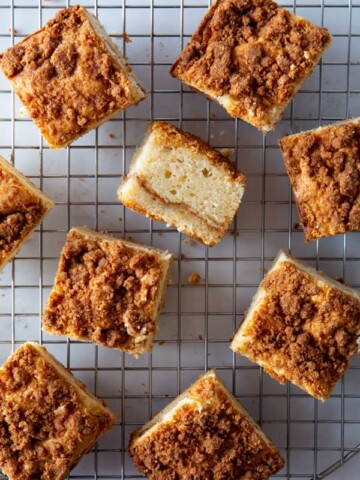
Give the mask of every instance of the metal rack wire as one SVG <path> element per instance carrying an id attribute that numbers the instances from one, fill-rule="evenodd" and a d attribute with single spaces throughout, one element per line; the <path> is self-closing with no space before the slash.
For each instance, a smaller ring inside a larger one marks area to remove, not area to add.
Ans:
<path id="1" fill-rule="evenodd" d="M 89 0 L 72 2 L 68 0 L 0 0 L 0 51 L 37 29 L 60 8 L 80 2 L 97 14 L 120 47 L 151 94 L 139 107 L 130 109 L 62 151 L 49 151 L 30 120 L 19 114 L 20 105 L 4 79 L 0 77 L 0 154 L 8 158 L 56 201 L 56 206 L 39 230 L 0 277 L 0 362 L 4 361 L 11 351 L 26 340 L 40 341 L 99 396 L 106 399 L 118 416 L 115 427 L 71 474 L 70 479 L 140 479 L 125 452 L 129 434 L 179 393 L 204 370 L 215 366 L 228 386 L 280 448 L 287 462 L 285 469 L 275 477 L 283 480 L 292 478 L 323 479 L 359 452 L 359 421 L 360 389 L 358 379 L 359 359 L 355 358 L 330 400 L 322 405 L 291 385 L 281 387 L 258 368 L 229 350 L 229 339 L 239 324 L 260 280 L 279 248 L 287 248 L 295 255 L 356 288 L 360 288 L 360 234 L 354 233 L 305 245 L 287 177 L 276 144 L 277 138 L 288 132 L 311 128 L 360 113 L 360 91 L 356 80 L 360 73 L 360 0 L 304 0 L 279 2 L 293 11 L 329 28 L 334 35 L 333 45 L 298 95 L 274 133 L 263 138 L 253 127 L 231 119 L 218 107 L 169 77 L 168 69 L 209 6 L 209 0 Z M 127 355 L 41 333 L 40 318 L 43 305 L 51 288 L 60 250 L 69 227 L 83 224 L 167 249 L 175 254 L 174 270 L 158 337 L 153 353 L 136 360 Z M 201 136 L 216 148 L 231 148 L 233 158 L 248 177 L 247 193 L 230 232 L 216 248 L 206 249 L 188 240 L 177 232 L 125 210 L 116 200 L 115 191 L 121 175 L 125 172 L 133 150 L 141 139 L 147 122 L 152 119 L 168 120 Z M 198 285 L 190 285 L 186 279 L 191 272 L 199 272 L 203 281 Z M 123 32 L 127 32 L 133 43 L 126 43 Z"/>

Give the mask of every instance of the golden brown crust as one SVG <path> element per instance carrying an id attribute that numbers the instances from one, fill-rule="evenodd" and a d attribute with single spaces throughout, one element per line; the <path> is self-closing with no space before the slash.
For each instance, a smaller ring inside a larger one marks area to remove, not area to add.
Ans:
<path id="1" fill-rule="evenodd" d="M 214 99 L 229 95 L 230 102 L 225 107 L 231 116 L 242 118 L 255 126 L 267 130 L 274 126 L 303 81 L 310 75 L 323 52 L 330 45 L 331 37 L 326 28 L 320 28 L 280 7 L 272 0 L 216 0 L 193 35 L 190 41 L 172 67 L 170 74 Z"/>
<path id="2" fill-rule="evenodd" d="M 252 313 L 250 321 L 244 327 L 241 334 L 246 337 L 234 348 L 237 352 L 246 355 L 250 360 L 260 363 L 268 373 L 282 383 L 288 380 L 301 387 L 314 397 L 324 400 L 328 398 L 335 385 L 347 367 L 352 356 L 358 352 L 357 340 L 360 335 L 360 299 L 346 293 L 335 286 L 323 283 L 319 284 L 318 280 L 308 273 L 300 269 L 291 262 L 285 261 L 269 272 L 261 283 L 259 289 L 265 293 L 265 297 Z"/>
<path id="3" fill-rule="evenodd" d="M 119 62 L 109 50 L 103 39 L 97 34 L 88 18 L 86 10 L 79 6 L 59 11 L 42 29 L 26 38 L 0 55 L 0 67 L 51 147 L 57 148 L 64 147 L 113 114 L 143 99 L 145 95 L 140 98 L 135 98 L 132 86 L 134 80 L 129 74 L 131 67 L 126 63 L 127 73 L 120 67 Z"/>
<path id="4" fill-rule="evenodd" d="M 353 231 L 360 230 L 360 119 L 358 119 L 295 135 L 290 135 L 279 140 L 279 144 L 292 185 L 299 214 L 307 242 L 323 237 Z"/>
<path id="5" fill-rule="evenodd" d="M 223 170 L 235 181 L 244 186 L 246 183 L 246 178 L 244 174 L 236 168 L 235 162 L 231 162 L 227 156 L 209 146 L 208 144 L 199 137 L 188 132 L 181 130 L 168 122 L 160 121 L 154 121 L 149 124 L 148 131 L 156 132 L 156 136 L 154 136 L 154 142 L 160 146 L 169 145 L 173 149 L 186 147 L 188 149 L 191 156 L 200 155 L 205 157 L 214 166 Z"/>
<path id="6" fill-rule="evenodd" d="M 120 239 L 106 240 L 92 236 L 86 236 L 72 229 L 68 235 L 67 241 L 63 249 L 53 289 L 43 315 L 43 329 L 49 333 L 67 336 L 93 342 L 111 348 L 116 348 L 132 353 L 137 354 L 152 348 L 151 342 L 157 330 L 156 315 L 156 301 L 162 293 L 159 288 L 164 275 L 163 260 L 158 252 L 151 253 L 127 246 Z"/>
<path id="7" fill-rule="evenodd" d="M 0 466 L 11 480 L 27 480 L 31 479 L 48 480 L 62 480 L 78 462 L 83 454 L 89 451 L 101 435 L 111 428 L 114 420 L 110 412 L 101 407 L 95 412 L 86 406 L 74 386 L 67 382 L 46 359 L 41 353 L 30 344 L 25 344 L 6 362 L 0 371 Z M 80 389 L 86 388 L 79 384 Z"/>
<path id="8" fill-rule="evenodd" d="M 49 199 L 46 203 L 40 192 L 37 196 L 35 184 L 31 190 L 28 184 L 28 180 L 24 181 L 21 175 L 15 169 L 11 169 L 11 166 L 2 166 L 3 158 L 0 162 L 0 268 L 10 259 L 33 229 L 39 224 L 52 205 Z"/>
<path id="9" fill-rule="evenodd" d="M 128 450 L 138 470 L 152 480 L 175 480 L 184 479 L 201 480 L 210 478 L 214 480 L 265 480 L 284 466 L 284 462 L 274 446 L 257 433 L 251 421 L 234 403 L 233 399 L 219 380 L 210 376 L 203 376 L 188 391 L 188 398 L 202 403 L 201 411 L 193 405 L 186 403 L 179 407 L 170 422 L 160 422 L 153 432 L 138 438 L 138 431 L 133 432 Z"/>

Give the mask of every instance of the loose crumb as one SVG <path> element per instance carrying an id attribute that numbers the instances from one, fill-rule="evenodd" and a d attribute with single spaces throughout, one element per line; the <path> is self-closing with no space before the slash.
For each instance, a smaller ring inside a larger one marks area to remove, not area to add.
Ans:
<path id="1" fill-rule="evenodd" d="M 8 30 L 9 32 L 14 34 L 15 35 L 19 32 L 15 29 L 9 28 Z"/>
<path id="2" fill-rule="evenodd" d="M 180 259 L 182 260 L 186 258 L 185 254 L 181 253 L 180 255 Z"/>
<path id="3" fill-rule="evenodd" d="M 344 284 L 344 279 L 341 275 L 340 277 L 337 277 L 336 280 L 340 283 Z"/>
<path id="4" fill-rule="evenodd" d="M 183 244 L 189 246 L 194 246 L 195 244 L 195 243 L 192 239 L 188 238 L 186 238 L 183 240 Z"/>
<path id="5" fill-rule="evenodd" d="M 299 224 L 298 222 L 295 222 L 293 226 L 294 231 L 295 230 L 298 230 L 300 225 Z"/>
<path id="6" fill-rule="evenodd" d="M 230 236 L 234 237 L 238 237 L 239 236 L 239 232 L 236 230 L 232 230 L 234 231 L 230 231 Z"/>
<path id="7" fill-rule="evenodd" d="M 197 273 L 195 272 L 190 275 L 189 275 L 188 279 L 188 283 L 194 285 L 199 284 L 201 280 L 201 276 Z"/>
<path id="8" fill-rule="evenodd" d="M 217 118 L 214 112 L 213 111 L 210 115 L 210 117 L 213 121 L 214 120 Z"/>
<path id="9" fill-rule="evenodd" d="M 123 220 L 123 219 L 120 215 L 118 218 L 119 223 L 120 222 L 124 221 Z"/>
<path id="10" fill-rule="evenodd" d="M 108 137 L 111 139 L 114 139 L 115 137 L 116 136 L 112 133 L 109 133 Z"/>
<path id="11" fill-rule="evenodd" d="M 128 34 L 125 32 L 123 32 L 123 37 L 126 43 L 131 43 L 132 41 Z"/>
<path id="12" fill-rule="evenodd" d="M 165 340 L 159 340 L 158 344 L 160 345 L 158 346 L 161 346 L 165 344 Z"/>
<path id="13" fill-rule="evenodd" d="M 200 334 L 199 333 L 198 338 L 199 340 L 203 340 L 203 336 Z"/>

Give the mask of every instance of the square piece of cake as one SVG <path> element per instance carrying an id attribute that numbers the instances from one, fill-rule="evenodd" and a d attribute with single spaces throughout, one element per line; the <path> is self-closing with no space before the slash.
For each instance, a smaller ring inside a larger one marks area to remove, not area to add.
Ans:
<path id="1" fill-rule="evenodd" d="M 163 222 L 196 239 L 205 245 L 211 246 L 220 241 L 226 232 L 236 213 L 243 195 L 246 182 L 245 176 L 233 165 L 225 155 L 213 149 L 198 137 L 180 130 L 172 125 L 165 122 L 156 121 L 149 125 L 145 138 L 135 153 L 130 165 L 128 175 L 123 177 L 118 193 L 120 201 L 127 207 L 155 220 Z"/>
<path id="2" fill-rule="evenodd" d="M 244 355 L 264 368 L 265 371 L 282 384 L 287 380 L 301 388 L 314 397 L 323 400 L 328 399 L 335 385 L 347 367 L 352 356 L 358 352 L 358 342 L 360 334 L 360 293 L 334 280 L 311 268 L 281 250 L 272 267 L 262 281 L 243 322 L 233 340 L 231 347 L 235 352 Z"/>
<path id="3" fill-rule="evenodd" d="M 286 136 L 279 140 L 279 144 L 293 189 L 296 204 L 307 242 L 324 237 L 352 231 L 360 230 L 360 118 L 348 120 L 302 133 Z"/>
<path id="4" fill-rule="evenodd" d="M 150 351 L 153 346 L 153 340 L 158 328 L 160 313 L 163 305 L 173 257 L 168 253 L 81 227 L 72 229 L 68 234 L 67 241 L 62 251 L 54 286 L 46 305 L 42 320 L 43 330 L 53 335 L 64 335 L 74 339 L 93 342 L 106 347 L 119 349 L 135 355 Z"/>
<path id="5" fill-rule="evenodd" d="M 258 128 L 264 133 L 272 130 L 281 117 L 285 109 L 304 81 L 312 72 L 324 51 L 331 44 L 331 37 L 326 28 L 319 28 L 308 21 L 287 11 L 271 0 L 216 0 L 201 22 L 191 39 L 172 67 L 170 73 L 181 81 L 222 105 L 231 116 L 243 119 Z"/>
<path id="6" fill-rule="evenodd" d="M 33 183 L 10 164 L 4 158 L 0 157 L 0 270 L 13 258 L 53 206 L 54 202 L 44 195 Z"/>
<path id="7" fill-rule="evenodd" d="M 80 6 L 74 6 L 60 11 L 38 31 L 24 39 L 0 55 L 0 67 L 18 96 L 51 148 L 64 148 L 78 138 L 107 120 L 114 115 L 130 106 L 139 103 L 146 95 L 144 90 L 133 74 L 130 66 L 120 52 L 117 46 L 106 33 L 96 17 Z"/>
<path id="8" fill-rule="evenodd" d="M 84 455 L 91 450 L 100 436 L 110 429 L 116 418 L 109 409 L 91 393 L 43 347 L 34 343 L 26 343 L 20 347 L 5 363 L 0 370 L 0 467 L 10 480 L 64 480 Z"/>
<path id="9" fill-rule="evenodd" d="M 151 420 L 132 434 L 128 451 L 139 471 L 151 480 L 183 479 L 202 480 L 208 479 L 219 480 L 265 480 L 284 467 L 284 461 L 271 441 L 243 408 L 228 391 L 214 370 L 210 370 Z"/>

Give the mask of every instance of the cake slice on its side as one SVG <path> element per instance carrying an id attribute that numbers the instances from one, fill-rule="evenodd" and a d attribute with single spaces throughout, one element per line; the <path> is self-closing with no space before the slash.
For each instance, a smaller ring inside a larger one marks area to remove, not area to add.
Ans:
<path id="1" fill-rule="evenodd" d="M 38 31 L 24 39 L 0 55 L 0 67 L 51 148 L 63 148 L 127 107 L 137 104 L 146 97 L 145 91 L 134 75 L 131 67 L 121 54 L 117 46 L 107 34 L 97 18 L 81 6 L 61 10 Z"/>
<path id="2" fill-rule="evenodd" d="M 278 141 L 292 186 L 299 215 L 304 230 L 306 242 L 328 236 L 360 230 L 360 118 L 344 121 L 297 134 L 285 136 Z"/>
<path id="3" fill-rule="evenodd" d="M 33 343 L 26 343 L 20 347 L 5 363 L 0 370 L 0 467 L 10 480 L 27 480 L 34 478 L 45 480 L 64 480 L 86 452 L 90 451 L 100 436 L 111 428 L 115 420 L 113 413 L 91 393 L 43 347 Z"/>
<path id="4" fill-rule="evenodd" d="M 312 72 L 325 50 L 330 44 L 332 39 L 326 28 L 319 27 L 281 7 L 271 0 L 254 1 L 232 0 L 216 0 L 203 19 L 187 45 L 171 68 L 170 73 L 181 81 L 222 105 L 231 116 L 243 119 L 266 133 L 274 128 L 290 102 L 306 79 Z"/>
<path id="5" fill-rule="evenodd" d="M 173 257 L 168 253 L 81 227 L 72 229 L 68 235 L 67 241 L 62 251 L 54 286 L 45 308 L 42 321 L 43 329 L 48 333 L 96 343 L 106 347 L 119 349 L 135 355 L 150 351 L 153 347 L 153 341 L 158 328 L 161 310 L 163 305 Z"/>
<path id="6" fill-rule="evenodd" d="M 0 271 L 4 268 L 5 264 L 12 259 L 31 235 L 34 230 L 41 222 L 54 205 L 53 201 L 45 195 L 27 178 L 16 169 L 8 162 L 0 156 Z"/>
<path id="7" fill-rule="evenodd" d="M 232 341 L 231 348 L 237 353 L 244 355 L 264 368 L 263 369 L 282 384 L 287 380 L 301 388 L 314 397 L 323 400 L 328 399 L 337 382 L 348 366 L 350 360 L 358 351 L 358 342 L 360 335 L 360 293 L 326 276 L 280 250 L 272 267 L 262 281 L 242 324 Z"/>
<path id="8" fill-rule="evenodd" d="M 284 466 L 284 461 L 271 441 L 243 408 L 228 391 L 213 369 L 200 378 L 184 392 L 151 420 L 132 434 L 128 450 L 138 470 L 151 480 L 163 480 L 171 478 L 190 478 L 197 480 L 211 478 L 215 480 L 237 480 L 241 479 L 266 480 Z"/>
<path id="9" fill-rule="evenodd" d="M 246 180 L 243 174 L 235 168 L 225 155 L 213 149 L 199 138 L 183 131 L 165 122 L 156 121 L 150 124 L 145 138 L 132 159 L 128 175 L 123 178 L 118 191 L 119 200 L 129 208 L 158 221 L 162 221 L 195 238 L 207 246 L 211 246 L 219 242 L 226 232 L 235 215 L 244 192 Z"/>

